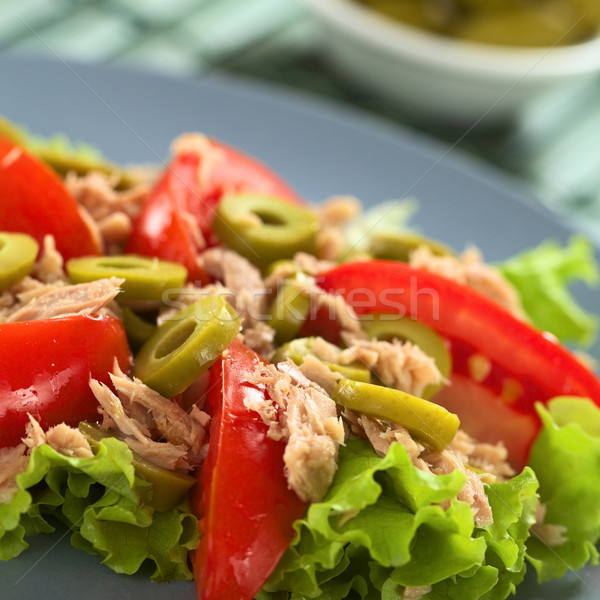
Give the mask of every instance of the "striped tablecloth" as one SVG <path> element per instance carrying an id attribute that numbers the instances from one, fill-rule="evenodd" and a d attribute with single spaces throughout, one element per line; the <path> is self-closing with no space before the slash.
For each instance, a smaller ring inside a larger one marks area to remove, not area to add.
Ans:
<path id="1" fill-rule="evenodd" d="M 521 126 L 493 133 L 475 133 L 462 137 L 460 132 L 443 131 L 432 125 L 415 125 L 393 103 L 378 99 L 355 83 L 346 80 L 329 66 L 324 58 L 322 36 L 316 23 L 298 0 L 3 0 L 0 4 L 0 50 L 34 53 L 93 62 L 134 64 L 174 73 L 194 75 L 213 68 L 275 82 L 351 104 L 407 125 L 420 128 L 449 144 L 454 144 L 485 158 L 516 175 L 533 188 L 543 202 L 551 207 L 584 220 L 600 240 L 600 80 L 569 92 L 531 113 Z"/>

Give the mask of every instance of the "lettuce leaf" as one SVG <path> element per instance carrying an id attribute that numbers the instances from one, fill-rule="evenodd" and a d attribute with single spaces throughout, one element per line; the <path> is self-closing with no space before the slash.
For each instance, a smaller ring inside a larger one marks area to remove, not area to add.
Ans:
<path id="1" fill-rule="evenodd" d="M 588 345 L 593 342 L 598 327 L 598 319 L 583 309 L 569 292 L 568 283 L 577 280 L 582 280 L 588 284 L 596 284 L 598 280 L 598 267 L 594 258 L 593 244 L 581 236 L 573 236 L 565 248 L 552 241 L 545 242 L 536 248 L 524 252 L 502 263 L 496 265 L 502 273 L 516 288 L 520 295 L 523 308 L 534 326 L 543 331 L 548 331 L 555 335 L 561 342 L 573 342 Z"/>
<path id="2" fill-rule="evenodd" d="M 98 453 L 93 458 L 73 458 L 60 454 L 47 445 L 39 446 L 32 451 L 27 470 L 17 476 L 18 491 L 11 502 L 0 505 L 0 559 L 7 560 L 16 557 L 27 548 L 26 535 L 52 532 L 61 523 L 70 528 L 72 545 L 102 557 L 104 563 L 118 573 L 134 574 L 146 560 L 154 563 L 154 572 L 150 578 L 155 581 L 188 580 L 192 578 L 187 559 L 188 551 L 196 547 L 198 542 L 197 521 L 185 505 L 165 511 L 156 511 L 144 502 L 151 490 L 151 485 L 135 476 L 131 452 L 125 444 L 113 437 L 101 441 Z"/>
<path id="3" fill-rule="evenodd" d="M 540 499 L 547 507 L 545 523 L 565 526 L 567 542 L 551 547 L 535 536 L 531 537 L 527 545 L 528 558 L 536 569 L 540 581 L 563 576 L 568 569 L 577 570 L 587 563 L 598 564 L 598 552 L 594 546 L 600 538 L 600 410 L 590 400 L 578 398 L 560 397 L 549 402 L 546 408 L 538 404 L 537 410 L 543 423 L 543 427 L 531 450 L 529 463 L 535 471 L 540 482 Z"/>
<path id="4" fill-rule="evenodd" d="M 347 597 L 399 599 L 404 586 L 433 586 L 427 598 L 454 598 L 465 600 L 480 598 L 501 599 L 508 595 L 524 574 L 525 541 L 535 512 L 537 481 L 532 471 L 528 468 L 509 482 L 490 485 L 488 491 L 495 519 L 494 524 L 485 528 L 476 528 L 470 507 L 456 498 L 466 479 L 459 470 L 443 476 L 426 473 L 414 467 L 403 446 L 394 443 L 385 458 L 379 458 L 368 444 L 361 440 L 351 440 L 340 451 L 338 471 L 332 486 L 323 501 L 310 505 L 305 518 L 295 523 L 297 536 L 257 598 L 264 600 L 319 598 L 339 600 Z M 448 505 L 445 511 L 439 503 Z"/>

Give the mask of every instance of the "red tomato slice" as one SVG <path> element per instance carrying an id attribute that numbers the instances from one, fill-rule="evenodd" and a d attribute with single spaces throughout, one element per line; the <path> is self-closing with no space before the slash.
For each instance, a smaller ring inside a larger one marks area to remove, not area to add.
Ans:
<path id="1" fill-rule="evenodd" d="M 246 408 L 244 400 L 253 396 L 264 398 L 265 391 L 246 381 L 246 375 L 254 370 L 262 362 L 257 354 L 235 341 L 211 369 L 211 382 L 209 396 L 209 410 L 212 414 L 209 452 L 200 474 L 194 503 L 195 513 L 203 516 L 200 521 L 201 539 L 194 561 L 194 568 L 198 599 L 203 600 L 229 599 L 252 600 L 275 567 L 294 535 L 292 523 L 303 515 L 306 505 L 288 486 L 284 473 L 283 453 L 286 441 L 274 441 L 266 436 L 268 428 L 257 413 Z"/>
<path id="2" fill-rule="evenodd" d="M 5 139 L 0 137 L 0 231 L 20 232 L 29 234 L 41 244 L 45 235 L 50 233 L 54 236 L 57 248 L 65 260 L 78 256 L 100 254 L 100 247 L 92 232 L 80 214 L 76 201 L 69 193 L 55 173 L 47 166 L 24 150 Z"/>
<path id="3" fill-rule="evenodd" d="M 200 136 L 184 138 L 185 143 L 176 144 L 176 155 L 148 200 L 135 223 L 127 248 L 127 252 L 153 256 L 182 263 L 188 269 L 189 279 L 206 283 L 208 279 L 205 273 L 198 267 L 196 257 L 205 245 L 211 246 L 219 243 L 212 231 L 212 223 L 217 205 L 224 194 L 238 192 L 255 192 L 280 197 L 293 202 L 302 202 L 296 193 L 280 178 L 257 160 L 220 142 Z"/>
<path id="4" fill-rule="evenodd" d="M 341 265 L 324 274 L 318 283 L 328 292 L 342 294 L 359 316 L 375 312 L 400 314 L 428 325 L 449 341 L 454 359 L 452 384 L 434 399 L 455 408 L 467 431 L 483 441 L 495 442 L 503 435 L 503 440 L 511 451 L 510 458 L 515 468 L 525 464 L 530 446 L 539 428 L 539 420 L 534 408 L 534 402 L 545 402 L 559 394 L 590 398 L 600 406 L 600 383 L 597 377 L 567 350 L 527 324 L 515 318 L 500 306 L 481 294 L 458 283 L 399 262 L 373 261 Z M 476 355 L 490 361 L 489 373 L 481 379 L 470 377 L 469 358 Z"/>
<path id="5" fill-rule="evenodd" d="M 24 435 L 29 413 L 36 418 L 44 430 L 62 422 L 75 427 L 83 420 L 95 421 L 98 417 L 98 403 L 89 386 L 89 379 L 93 378 L 105 383 L 111 383 L 108 375 L 112 370 L 115 357 L 125 372 L 129 369 L 131 358 L 123 326 L 117 318 L 104 316 L 75 316 L 54 319 L 0 324 L 0 362 L 3 372 L 0 382 L 0 447 L 15 446 Z"/>

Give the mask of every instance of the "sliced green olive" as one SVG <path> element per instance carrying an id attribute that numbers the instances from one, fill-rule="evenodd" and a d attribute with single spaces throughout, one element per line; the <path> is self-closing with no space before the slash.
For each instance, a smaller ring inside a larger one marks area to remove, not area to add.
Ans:
<path id="1" fill-rule="evenodd" d="M 237 194 L 224 197 L 218 205 L 213 223 L 213 228 L 220 240 L 228 246 L 258 265 L 266 266 L 280 259 L 292 258 L 299 251 L 314 253 L 318 221 L 316 215 L 307 208 L 287 202 L 279 198 L 255 194 Z"/>
<path id="2" fill-rule="evenodd" d="M 29 235 L 18 233 L 0 233 L 0 289 L 6 288 L 19 281 L 31 272 L 39 250 L 39 246 L 36 240 Z"/>
<path id="3" fill-rule="evenodd" d="M 219 356 L 231 343 L 241 328 L 241 319 L 228 302 L 218 295 L 201 299 L 190 305 L 185 307 L 162 324 L 141 348 L 134 361 L 133 374 L 149 386 L 168 398 L 173 397 L 184 390 L 209 368 Z"/>
<path id="4" fill-rule="evenodd" d="M 149 504 L 159 511 L 167 510 L 177 505 L 194 484 L 196 479 L 186 473 L 168 470 L 154 464 L 133 452 L 133 462 L 136 475 L 146 481 L 153 484 L 152 493 Z M 100 441 L 113 436 L 91 423 L 83 421 L 79 423 L 79 429 L 86 438 L 95 454 L 100 448 Z"/>
<path id="5" fill-rule="evenodd" d="M 401 261 L 408 262 L 411 252 L 420 246 L 424 245 L 428 247 L 432 253 L 438 256 L 453 255 L 455 251 L 438 241 L 427 238 L 413 232 L 395 232 L 389 231 L 375 234 L 369 240 L 369 249 L 375 258 Z"/>
<path id="6" fill-rule="evenodd" d="M 458 417 L 441 406 L 421 398 L 394 389 L 366 383 L 342 379 L 337 384 L 331 395 L 332 399 L 337 403 L 347 408 L 378 419 L 402 425 L 417 439 L 429 447 L 440 451 L 446 448 L 455 436 L 460 424 Z"/>
<path id="7" fill-rule="evenodd" d="M 450 353 L 443 340 L 435 331 L 419 322 L 406 317 L 400 318 L 395 315 L 385 314 L 371 314 L 361 322 L 363 330 L 369 337 L 384 340 L 398 339 L 402 341 L 409 341 L 419 347 L 426 354 L 434 360 L 437 367 L 443 377 L 449 378 L 452 368 L 452 361 Z M 424 398 L 429 398 L 442 387 L 443 383 L 428 386 L 423 393 Z"/>
<path id="8" fill-rule="evenodd" d="M 130 255 L 109 256 L 74 258 L 68 261 L 66 267 L 70 280 L 75 283 L 84 283 L 113 276 L 125 279 L 119 300 L 132 301 L 150 301 L 159 302 L 163 300 L 166 293 L 181 289 L 185 283 L 187 276 L 187 269 L 179 264 L 154 258 Z"/>
<path id="9" fill-rule="evenodd" d="M 311 307 L 311 299 L 304 292 L 296 279 L 289 279 L 284 282 L 276 296 L 269 309 L 269 324 L 275 331 L 275 340 L 278 345 L 289 341 L 296 337 L 307 317 Z"/>
<path id="10" fill-rule="evenodd" d="M 157 326 L 147 321 L 140 316 L 129 307 L 125 306 L 121 308 L 122 315 L 122 319 L 126 334 L 130 344 L 133 348 L 139 348 L 153 335 L 157 328 Z"/>
<path id="11" fill-rule="evenodd" d="M 296 365 L 301 365 L 305 356 L 316 356 L 314 349 L 315 338 L 309 337 L 307 338 L 298 338 L 280 347 L 275 353 L 272 358 L 272 362 L 276 363 L 285 361 L 291 359 Z M 341 365 L 321 360 L 321 362 L 331 370 L 340 373 L 343 377 L 354 380 L 369 383 L 371 380 L 371 372 L 363 365 L 359 363 L 354 363 L 347 365 Z"/>

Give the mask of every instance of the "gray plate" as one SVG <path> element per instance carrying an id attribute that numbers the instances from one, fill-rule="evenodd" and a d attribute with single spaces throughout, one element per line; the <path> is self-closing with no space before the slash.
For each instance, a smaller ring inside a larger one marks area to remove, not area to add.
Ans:
<path id="1" fill-rule="evenodd" d="M 572 232 L 539 207 L 535 200 L 513 181 L 481 163 L 410 132 L 352 111 L 249 82 L 212 76 L 193 81 L 170 78 L 148 73 L 5 56 L 0 57 L 0 112 L 40 134 L 66 133 L 73 139 L 91 142 L 116 162 L 157 162 L 167 155 L 170 141 L 182 131 L 198 130 L 220 138 L 264 160 L 291 182 L 305 198 L 316 201 L 333 194 L 348 193 L 358 196 L 366 205 L 408 195 L 419 198 L 421 208 L 415 222 L 423 231 L 458 248 L 475 242 L 490 260 L 501 259 L 550 237 L 564 241 Z M 100 600 L 119 597 L 133 600 L 194 599 L 193 585 L 184 583 L 157 585 L 139 577 L 118 576 L 100 565 L 98 559 L 71 548 L 66 537 L 40 536 L 31 540 L 31 548 L 16 560 L 0 564 L 1 599 L 6 600 L 49 598 Z M 600 597 L 600 575 L 597 569 L 590 569 L 540 587 L 529 577 L 516 598 L 523 600 L 580 600 Z M 577 291 L 582 302 L 590 308 L 597 304 L 597 296 L 582 288 Z"/>

